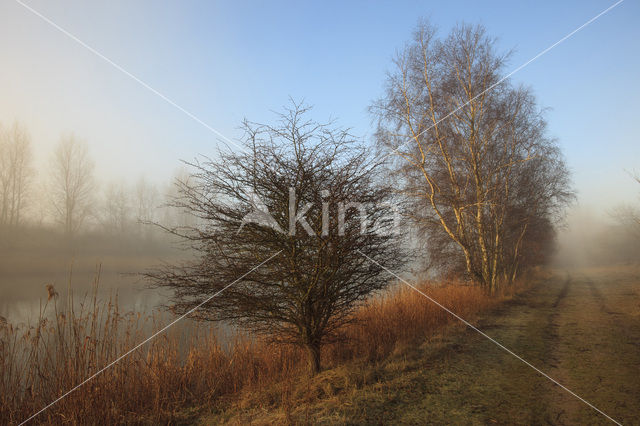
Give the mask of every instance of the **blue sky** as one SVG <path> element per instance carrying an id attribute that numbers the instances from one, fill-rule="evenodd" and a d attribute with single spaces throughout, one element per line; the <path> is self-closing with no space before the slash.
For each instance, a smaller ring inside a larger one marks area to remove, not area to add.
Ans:
<path id="1" fill-rule="evenodd" d="M 374 129 L 366 107 L 381 94 L 386 72 L 391 69 L 391 58 L 409 40 L 419 17 L 427 17 L 445 33 L 457 22 L 482 23 L 504 50 L 515 49 L 507 72 L 522 64 L 615 2 L 609 1 L 553 2 L 199 2 L 141 2 L 119 1 L 103 2 L 22 0 L 231 139 L 239 137 L 238 125 L 244 117 L 254 121 L 269 121 L 290 96 L 313 104 L 315 119 L 337 118 L 339 123 L 367 140 Z M 39 164 L 44 164 L 61 133 L 71 131 L 88 140 L 101 179 L 148 177 L 155 180 L 167 179 L 179 165 L 178 159 L 213 153 L 218 140 L 214 134 L 12 0 L 0 1 L 0 124 L 20 120 L 31 130 Z M 624 170 L 640 172 L 640 109 L 635 101 L 640 97 L 640 25 L 640 4 L 628 0 L 513 76 L 513 82 L 532 86 L 541 105 L 547 107 L 550 134 L 558 138 L 573 171 L 581 205 L 601 210 L 621 201 L 637 201 L 639 190 Z"/>

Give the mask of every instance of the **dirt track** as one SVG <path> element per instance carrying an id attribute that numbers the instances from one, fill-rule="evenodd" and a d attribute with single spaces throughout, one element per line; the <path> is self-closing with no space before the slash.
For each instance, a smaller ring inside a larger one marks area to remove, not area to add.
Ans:
<path id="1" fill-rule="evenodd" d="M 557 359 L 556 371 L 566 386 L 615 419 L 625 424 L 640 424 L 640 281 L 637 273 L 612 273 L 608 271 L 587 270 L 571 273 L 566 280 L 566 294 L 559 302 L 552 322 L 555 333 L 555 355 Z M 583 403 L 565 393 L 555 406 L 560 409 L 559 420 L 566 423 L 600 422 L 594 410 L 589 411 Z"/>
<path id="2" fill-rule="evenodd" d="M 614 419 L 624 424 L 640 424 L 640 274 L 637 268 L 614 271 L 610 269 L 562 271 L 504 307 L 501 311 L 480 321 L 479 328 Z M 435 423 L 461 422 L 467 423 L 572 424 L 611 424 L 607 418 L 472 330 L 468 330 L 441 343 L 445 351 L 455 350 L 447 363 L 437 362 L 436 377 L 428 378 L 426 382 L 440 381 L 437 376 L 450 376 L 453 369 L 459 377 L 468 377 L 449 390 L 440 388 L 435 394 L 425 394 L 421 406 L 433 415 L 430 420 Z M 465 401 L 474 408 L 455 407 L 453 401 Z M 435 413 L 429 406 L 442 408 Z M 453 418 L 447 413 L 460 413 Z"/>
<path id="3" fill-rule="evenodd" d="M 640 268 L 557 271 L 554 276 L 477 322 L 480 329 L 614 419 L 624 424 L 640 424 Z M 605 417 L 481 335 L 462 325 L 458 332 L 447 333 L 442 337 L 388 361 L 377 369 L 381 381 L 370 389 L 366 388 L 342 399 L 332 417 L 346 423 L 423 424 L 551 424 L 567 425 L 614 424 Z"/>

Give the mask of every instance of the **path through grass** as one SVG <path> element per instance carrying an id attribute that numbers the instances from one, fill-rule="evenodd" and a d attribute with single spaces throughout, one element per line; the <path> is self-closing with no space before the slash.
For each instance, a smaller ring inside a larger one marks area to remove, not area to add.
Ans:
<path id="1" fill-rule="evenodd" d="M 303 423 L 383 424 L 608 424 L 607 419 L 474 331 L 459 325 L 419 346 L 401 349 L 378 364 L 355 363 L 324 372 L 308 383 L 289 383 L 272 405 L 249 403 L 262 400 L 255 396 L 224 413 L 203 418 L 204 423 L 227 422 L 233 424 Z M 478 321 L 479 328 L 623 424 L 640 424 L 640 270 L 603 270 L 562 271 Z"/>

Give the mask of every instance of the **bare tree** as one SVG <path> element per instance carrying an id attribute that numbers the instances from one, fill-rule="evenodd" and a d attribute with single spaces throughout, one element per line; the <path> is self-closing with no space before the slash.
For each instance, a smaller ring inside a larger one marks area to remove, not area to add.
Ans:
<path id="1" fill-rule="evenodd" d="M 30 137 L 25 128 L 16 122 L 13 126 L 5 130 L 0 127 L 0 225 L 16 226 L 21 222 L 26 204 L 26 199 L 33 172 L 31 165 L 32 160 L 31 143 Z"/>
<path id="2" fill-rule="evenodd" d="M 145 179 L 142 176 L 137 182 L 135 188 L 135 211 L 137 220 L 145 222 L 149 222 L 154 220 L 159 200 L 158 189 Z"/>
<path id="3" fill-rule="evenodd" d="M 72 134 L 61 138 L 53 154 L 51 165 L 52 178 L 49 191 L 55 215 L 63 226 L 65 233 L 69 236 L 73 235 L 81 226 L 90 213 L 94 199 L 94 164 L 89 156 L 87 143 L 78 139 Z"/>
<path id="4" fill-rule="evenodd" d="M 141 177 L 136 184 L 134 192 L 134 208 L 136 219 L 140 227 L 140 232 L 148 237 L 149 235 L 148 231 L 152 230 L 148 226 L 145 228 L 147 224 L 152 223 L 157 220 L 157 217 L 159 205 L 159 193 L 156 187 L 145 179 L 144 177 Z"/>
<path id="5" fill-rule="evenodd" d="M 123 182 L 111 182 L 106 188 L 104 201 L 104 205 L 102 209 L 104 223 L 109 230 L 114 233 L 123 234 L 129 230 L 133 219 L 132 214 L 133 210 L 130 195 L 126 186 Z"/>
<path id="6" fill-rule="evenodd" d="M 623 204 L 614 208 L 610 214 L 618 224 L 629 230 L 633 235 L 640 235 L 640 210 L 636 205 L 630 204 Z M 640 184 L 640 175 L 629 173 L 634 181 Z"/>
<path id="7" fill-rule="evenodd" d="M 171 202 L 179 197 L 181 189 L 181 183 L 187 183 L 191 177 L 189 171 L 183 166 L 174 171 L 173 176 L 168 185 L 163 189 L 162 200 L 158 214 L 161 218 L 160 220 L 165 226 L 180 227 L 193 227 L 196 223 L 197 218 L 188 210 Z"/>
<path id="8" fill-rule="evenodd" d="M 513 281 L 534 238 L 548 241 L 554 224 L 571 196 L 567 171 L 556 143 L 546 136 L 546 124 L 532 94 L 523 87 L 513 88 L 508 81 L 502 81 L 501 71 L 508 55 L 496 54 L 495 43 L 480 26 L 458 25 L 445 39 L 439 39 L 434 28 L 423 21 L 416 30 L 413 41 L 394 59 L 395 70 L 388 76 L 386 94 L 370 108 L 380 121 L 376 137 L 380 145 L 393 153 L 395 175 L 403 184 L 402 193 L 414 202 L 412 217 L 427 236 L 431 254 L 446 270 L 456 270 L 461 267 L 469 278 L 494 291 L 499 283 Z"/>
<path id="9" fill-rule="evenodd" d="M 304 119 L 308 109 L 294 104 L 274 126 L 245 123 L 247 154 L 221 153 L 219 159 L 191 163 L 196 172 L 187 180 L 180 183 L 179 197 L 173 204 L 197 216 L 201 225 L 169 229 L 172 233 L 184 237 L 200 256 L 196 262 L 164 268 L 148 273 L 155 285 L 174 289 L 174 310 L 186 312 L 209 295 L 225 290 L 192 315 L 202 319 L 228 321 L 263 335 L 276 342 L 300 345 L 308 351 L 311 374 L 321 369 L 321 344 L 339 337 L 340 327 L 352 319 L 353 308 L 368 295 L 387 286 L 390 281 L 378 265 L 369 261 L 363 254 L 391 268 L 398 268 L 403 260 L 396 236 L 391 230 L 393 219 L 385 202 L 389 200 L 391 189 L 378 185 L 379 165 L 347 132 Z M 258 264 L 276 253 L 274 259 L 247 275 L 243 276 Z M 357 218 L 366 219 L 365 230 Z M 239 281 L 224 289 L 240 277 Z"/>

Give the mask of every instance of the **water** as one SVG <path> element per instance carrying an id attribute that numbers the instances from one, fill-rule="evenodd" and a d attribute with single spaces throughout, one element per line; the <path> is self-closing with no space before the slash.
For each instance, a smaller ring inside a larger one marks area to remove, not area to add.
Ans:
<path id="1" fill-rule="evenodd" d="M 150 288 L 139 274 L 164 262 L 176 262 L 185 257 L 185 253 L 177 251 L 165 241 L 117 241 L 113 239 L 95 237 L 82 239 L 72 246 L 65 246 L 55 234 L 31 232 L 0 241 L 0 316 L 15 324 L 35 321 L 48 296 L 47 285 L 53 285 L 59 296 L 59 302 L 65 303 L 69 289 L 74 296 L 74 300 L 79 301 L 87 294 L 91 295 L 94 284 L 98 280 L 98 297 L 106 301 L 117 294 L 120 311 L 148 312 L 169 301 L 170 291 Z"/>

